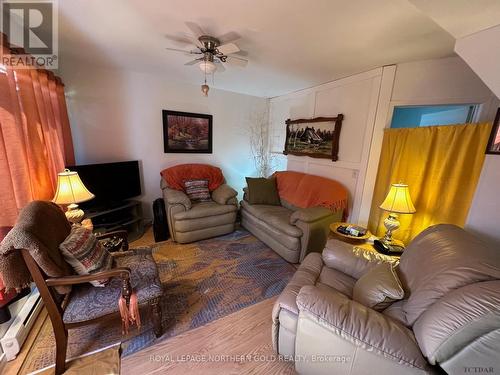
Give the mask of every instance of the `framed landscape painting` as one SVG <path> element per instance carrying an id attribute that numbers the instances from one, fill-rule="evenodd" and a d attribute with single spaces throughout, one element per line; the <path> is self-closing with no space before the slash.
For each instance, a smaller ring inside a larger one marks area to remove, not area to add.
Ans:
<path id="1" fill-rule="evenodd" d="M 488 154 L 500 154 L 500 108 L 499 108 L 496 115 L 495 119 L 493 123 L 493 127 L 490 136 L 486 152 Z"/>
<path id="2" fill-rule="evenodd" d="M 212 153 L 212 115 L 164 110 L 162 111 L 163 121 L 164 149 L 164 153 Z"/>
<path id="3" fill-rule="evenodd" d="M 334 117 L 320 117 L 309 119 L 286 120 L 286 137 L 284 153 L 286 155 L 309 156 L 315 158 L 326 158 L 334 161 L 338 161 L 339 144 L 339 140 L 343 117 L 341 113 Z"/>

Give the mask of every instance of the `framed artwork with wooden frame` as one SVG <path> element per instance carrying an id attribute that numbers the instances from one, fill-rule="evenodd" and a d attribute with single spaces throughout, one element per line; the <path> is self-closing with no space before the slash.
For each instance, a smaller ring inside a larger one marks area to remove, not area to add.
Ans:
<path id="1" fill-rule="evenodd" d="M 321 158 L 330 159 L 333 161 L 338 161 L 339 141 L 343 118 L 343 114 L 339 114 L 335 117 L 319 117 L 311 119 L 306 119 L 286 120 L 286 139 L 283 153 L 286 155 L 309 156 L 315 158 Z"/>
<path id="2" fill-rule="evenodd" d="M 165 110 L 162 111 L 163 123 L 164 149 L 164 153 L 212 153 L 212 115 Z"/>
<path id="3" fill-rule="evenodd" d="M 500 108 L 498 108 L 490 135 L 486 151 L 486 154 L 500 154 Z"/>

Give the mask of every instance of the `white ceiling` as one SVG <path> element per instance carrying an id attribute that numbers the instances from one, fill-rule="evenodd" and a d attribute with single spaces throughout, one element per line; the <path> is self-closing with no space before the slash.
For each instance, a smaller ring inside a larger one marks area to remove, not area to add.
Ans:
<path id="1" fill-rule="evenodd" d="M 198 67 L 182 65 L 191 59 L 181 54 L 166 51 L 165 47 L 180 47 L 164 36 L 188 34 L 189 30 L 183 22 L 188 21 L 198 23 L 209 34 L 217 36 L 233 31 L 242 37 L 236 43 L 248 53 L 249 64 L 246 68 L 230 67 L 223 73 L 216 73 L 213 87 L 258 96 L 271 97 L 287 93 L 388 64 L 448 56 L 453 53 L 454 38 L 435 23 L 407 0 L 153 0 L 61 0 L 59 4 L 60 65 L 71 64 L 74 59 L 102 66 L 154 73 L 172 79 L 198 84 L 202 84 L 203 76 Z"/>

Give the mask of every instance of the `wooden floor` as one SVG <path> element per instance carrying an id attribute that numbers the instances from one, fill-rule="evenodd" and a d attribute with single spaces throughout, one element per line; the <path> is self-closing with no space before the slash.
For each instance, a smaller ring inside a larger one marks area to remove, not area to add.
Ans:
<path id="1" fill-rule="evenodd" d="M 295 374 L 293 363 L 281 361 L 277 358 L 272 348 L 271 337 L 271 312 L 275 297 L 246 308 L 223 318 L 169 339 L 122 359 L 122 374 L 179 374 L 183 375 L 190 374 Z"/>

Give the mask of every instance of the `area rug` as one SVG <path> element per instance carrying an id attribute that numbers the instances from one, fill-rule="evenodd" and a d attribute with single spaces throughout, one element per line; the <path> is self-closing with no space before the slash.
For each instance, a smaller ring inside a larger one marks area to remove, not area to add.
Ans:
<path id="1" fill-rule="evenodd" d="M 162 302 L 164 336 L 156 339 L 153 333 L 149 311 L 142 309 L 141 314 L 144 325 L 139 333 L 135 329 L 126 337 L 121 336 L 121 327 L 119 319 L 72 330 L 69 335 L 68 358 L 77 356 L 122 341 L 122 356 L 126 356 L 153 344 L 220 318 L 263 300 L 277 295 L 282 291 L 296 270 L 294 266 L 288 263 L 267 246 L 245 230 L 238 230 L 228 235 L 185 245 L 168 241 L 151 245 L 153 256 L 157 264 L 164 290 Z M 28 373 L 53 364 L 55 356 L 55 342 L 50 321 L 46 319 L 23 365 L 22 373 Z"/>

